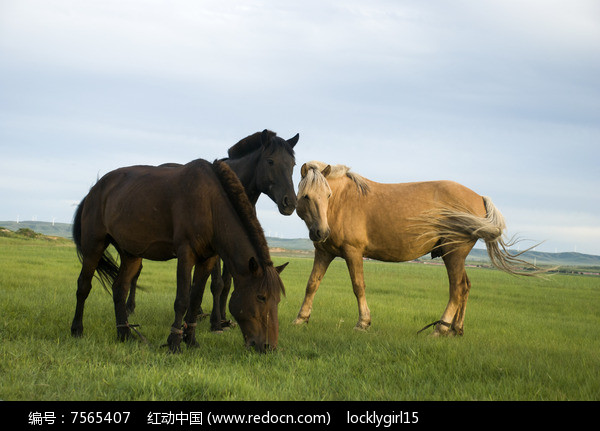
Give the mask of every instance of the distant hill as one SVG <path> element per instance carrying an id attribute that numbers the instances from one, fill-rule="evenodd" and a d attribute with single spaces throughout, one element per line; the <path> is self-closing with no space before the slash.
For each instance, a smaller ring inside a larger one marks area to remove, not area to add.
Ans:
<path id="1" fill-rule="evenodd" d="M 574 252 L 552 253 L 531 251 L 524 253 L 521 257 L 525 260 L 540 265 L 567 267 L 577 267 L 596 268 L 600 267 L 600 256 L 583 254 Z M 20 229 L 25 228 L 31 229 L 36 232 L 49 236 L 55 236 L 67 238 L 72 238 L 72 225 L 67 223 L 56 223 L 36 221 L 23 221 L 18 223 L 14 221 L 0 221 L 0 226 L 15 232 Z M 314 250 L 313 244 L 311 240 L 307 238 L 297 238 L 293 239 L 268 237 L 267 240 L 271 248 L 281 249 L 289 251 L 300 251 L 304 252 Z M 475 264 L 479 263 L 484 264 L 490 263 L 488 258 L 486 249 L 474 248 L 469 256 L 468 261 Z M 425 255 L 420 260 L 425 261 L 429 260 L 429 256 Z"/>
<path id="2" fill-rule="evenodd" d="M 58 223 L 35 221 L 22 221 L 17 223 L 16 221 L 0 221 L 0 226 L 14 232 L 19 231 L 17 230 L 27 228 L 47 236 L 55 236 L 67 238 L 72 238 L 72 225 L 68 223 Z"/>
<path id="3" fill-rule="evenodd" d="M 559 266 L 575 266 L 596 267 L 600 267 L 600 256 L 583 254 L 574 252 L 551 253 L 532 251 L 528 251 L 518 258 L 538 265 Z M 489 258 L 485 249 L 473 249 L 469 256 L 469 260 L 474 261 L 482 261 L 489 262 Z"/>
<path id="4" fill-rule="evenodd" d="M 600 256 L 583 254 L 574 252 L 552 253 L 529 251 L 518 257 L 523 260 L 543 266 L 578 267 L 600 267 Z M 296 250 L 300 251 L 313 250 L 314 248 L 311 240 L 306 238 L 287 239 L 283 238 L 274 238 L 268 237 L 268 242 L 271 247 L 289 250 Z M 484 264 L 490 263 L 488 255 L 485 249 L 474 248 L 468 257 L 468 261 L 475 264 L 479 263 Z M 427 255 L 420 258 L 421 261 L 429 261 L 431 256 Z"/>
<path id="5" fill-rule="evenodd" d="M 292 251 L 310 251 L 314 250 L 313 242 L 307 238 L 299 238 L 293 239 L 281 238 L 267 237 L 267 242 L 271 248 L 279 248 Z"/>

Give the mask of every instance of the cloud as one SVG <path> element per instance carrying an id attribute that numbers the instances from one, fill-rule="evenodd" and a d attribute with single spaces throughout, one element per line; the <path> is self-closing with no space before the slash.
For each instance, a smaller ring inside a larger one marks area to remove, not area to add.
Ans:
<path id="1" fill-rule="evenodd" d="M 288 138 L 300 131 L 300 142 L 296 149 L 298 163 L 314 159 L 347 164 L 365 176 L 383 182 L 441 179 L 454 179 L 494 199 L 517 231 L 530 227 L 522 211 L 534 206 L 545 211 L 538 218 L 539 234 L 556 232 L 566 239 L 569 232 L 556 226 L 578 226 L 567 217 L 557 222 L 550 216 L 568 206 L 576 213 L 593 214 L 600 210 L 596 169 L 600 131 L 600 30 L 598 2 L 589 0 L 475 1 L 437 2 L 377 0 L 280 1 L 258 0 L 230 1 L 145 1 L 9 0 L 0 5 L 0 92 L 0 141 L 4 171 L 22 179 L 14 191 L 31 194 L 28 201 L 35 205 L 38 188 L 58 201 L 79 200 L 99 174 L 123 165 L 224 157 L 228 147 L 252 132 L 269 128 Z M 295 236 L 304 226 L 276 213 L 263 198 L 258 203 L 267 230 Z M 0 214 L 13 214 L 21 203 L 16 197 L 0 202 Z"/>

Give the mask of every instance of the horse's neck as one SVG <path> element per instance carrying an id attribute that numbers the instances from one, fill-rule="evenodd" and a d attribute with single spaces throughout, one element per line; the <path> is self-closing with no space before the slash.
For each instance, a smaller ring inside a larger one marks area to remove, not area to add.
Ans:
<path id="1" fill-rule="evenodd" d="M 344 175 L 344 176 L 333 178 L 326 178 L 331 190 L 332 195 L 338 196 L 349 191 L 352 181 L 348 177 Z"/>
<path id="2" fill-rule="evenodd" d="M 260 154 L 256 151 L 255 151 L 247 155 L 238 159 L 226 159 L 225 161 L 237 176 L 242 184 L 251 203 L 255 205 L 261 193 L 256 183 L 256 170 Z"/>
<path id="3" fill-rule="evenodd" d="M 327 178 L 328 183 L 332 191 L 332 195 L 342 196 L 346 199 L 351 199 L 357 196 L 368 194 L 371 188 L 377 185 L 377 183 L 361 177 L 358 182 L 346 175 L 334 178 Z"/>
<path id="4" fill-rule="evenodd" d="M 235 276 L 247 274 L 249 270 L 249 264 L 250 258 L 257 255 L 256 251 L 239 217 L 230 205 L 224 204 L 213 210 L 215 214 L 213 231 L 214 241 L 213 246 L 234 277 Z"/>

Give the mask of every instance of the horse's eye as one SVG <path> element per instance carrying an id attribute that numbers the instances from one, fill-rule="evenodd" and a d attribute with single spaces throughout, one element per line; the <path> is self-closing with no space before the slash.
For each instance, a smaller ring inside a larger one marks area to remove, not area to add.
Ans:
<path id="1" fill-rule="evenodd" d="M 267 159 L 267 162 L 270 166 L 274 165 L 274 161 L 271 159 Z"/>
<path id="2" fill-rule="evenodd" d="M 302 197 L 307 200 L 309 199 L 309 197 L 307 194 Z"/>
<path id="3" fill-rule="evenodd" d="M 266 302 L 266 297 L 263 295 L 259 295 L 261 294 L 257 295 L 257 298 L 259 302 L 264 303 Z"/>

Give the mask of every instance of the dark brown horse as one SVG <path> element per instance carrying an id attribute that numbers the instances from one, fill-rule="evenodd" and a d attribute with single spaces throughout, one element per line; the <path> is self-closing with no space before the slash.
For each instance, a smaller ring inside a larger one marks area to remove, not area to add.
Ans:
<path id="1" fill-rule="evenodd" d="M 265 129 L 261 132 L 255 133 L 241 140 L 228 150 L 228 158 L 223 159 L 235 173 L 240 180 L 253 207 L 262 193 L 266 195 L 277 204 L 279 212 L 283 215 L 290 215 L 294 212 L 296 205 L 296 194 L 292 179 L 293 169 L 295 165 L 294 148 L 299 139 L 298 133 L 288 141 L 278 137 L 276 133 Z M 226 311 L 227 299 L 231 285 L 231 275 L 226 266 L 221 270 L 221 262 L 218 258 L 211 274 L 211 290 L 213 297 L 213 306 L 211 316 L 211 331 L 219 331 L 231 324 L 226 319 Z M 127 303 L 128 313 L 134 313 L 137 275 L 132 285 Z M 194 276 L 194 282 L 203 284 L 197 287 L 203 295 L 205 285 L 200 277 Z M 162 166 L 178 167 L 177 163 Z"/>
<path id="2" fill-rule="evenodd" d="M 127 320 L 126 298 L 133 279 L 140 271 L 142 259 L 162 261 L 177 258 L 177 292 L 174 306 L 175 316 L 167 343 L 172 352 L 179 352 L 182 339 L 189 345 L 196 346 L 195 329 L 201 294 L 195 286 L 190 289 L 192 268 L 196 266 L 197 276 L 206 282 L 218 254 L 230 269 L 236 285 L 230 301 L 230 311 L 239 324 L 247 346 L 262 352 L 276 347 L 278 340 L 278 304 L 284 288 L 279 275 L 281 268 L 274 269 L 263 232 L 245 192 L 237 177 L 225 163 L 217 161 L 212 164 L 203 160 L 197 160 L 179 167 L 136 166 L 118 169 L 107 174 L 97 182 L 80 204 L 75 216 L 73 235 L 82 264 L 82 269 L 78 279 L 77 304 L 71 330 L 73 336 L 82 336 L 84 304 L 92 286 L 91 282 L 96 270 L 104 283 L 111 282 L 118 336 L 122 340 L 131 337 L 131 328 Z M 111 243 L 120 254 L 120 267 L 116 264 L 106 249 Z"/>

